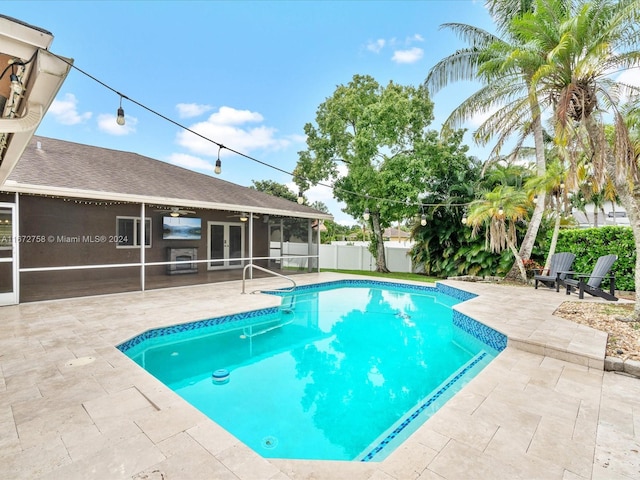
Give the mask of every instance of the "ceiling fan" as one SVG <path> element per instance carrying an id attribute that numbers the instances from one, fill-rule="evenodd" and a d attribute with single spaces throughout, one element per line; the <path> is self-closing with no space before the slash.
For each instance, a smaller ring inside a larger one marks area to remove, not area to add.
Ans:
<path id="1" fill-rule="evenodd" d="M 181 209 L 180 207 L 171 207 L 167 209 L 158 209 L 154 211 L 165 213 L 169 213 L 170 216 L 174 217 L 178 217 L 182 215 L 184 215 L 195 214 L 196 212 L 192 210 Z"/>
<path id="2" fill-rule="evenodd" d="M 227 218 L 239 218 L 241 222 L 245 222 L 247 221 L 249 217 L 249 213 L 245 212 L 239 213 L 241 212 L 238 212 L 231 215 L 228 215 Z M 253 216 L 254 219 L 258 219 L 259 217 L 260 216 L 254 213 Z"/>

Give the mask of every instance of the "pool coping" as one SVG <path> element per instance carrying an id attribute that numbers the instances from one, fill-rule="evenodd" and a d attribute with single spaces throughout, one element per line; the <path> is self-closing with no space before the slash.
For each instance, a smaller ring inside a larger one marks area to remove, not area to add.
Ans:
<path id="1" fill-rule="evenodd" d="M 630 452 L 640 447 L 640 435 L 628 429 L 640 420 L 630 412 L 640 412 L 640 381 L 597 368 L 603 333 L 553 316 L 553 312 L 562 301 L 576 299 L 546 290 L 445 281 L 447 285 L 479 295 L 475 298 L 453 307 L 509 337 L 506 349 L 383 462 L 353 462 L 264 460 L 141 369 L 113 346 L 144 330 L 174 323 L 168 319 L 177 313 L 186 321 L 204 318 L 203 313 L 214 310 L 221 315 L 237 312 L 238 306 L 260 308 L 277 305 L 268 295 L 241 296 L 238 282 L 35 303 L 1 308 L 0 337 L 0 433 L 0 457 L 5 469 L 0 478 L 151 478 L 161 472 L 173 478 L 262 479 L 364 479 L 489 478 L 499 471 L 504 478 L 586 479 L 591 478 L 632 478 L 640 463 Z M 358 277 L 323 273 L 295 277 L 299 283 L 313 283 L 333 278 Z M 255 288 L 274 286 L 273 280 L 252 280 Z"/>
<path id="2" fill-rule="evenodd" d="M 546 356 L 597 369 L 604 371 L 607 340 L 607 334 L 587 326 L 577 324 L 552 315 L 557 306 L 551 303 L 540 302 L 537 306 L 537 313 L 526 319 L 526 328 L 522 328 L 522 321 L 513 321 L 510 315 L 519 309 L 517 302 L 501 303 L 502 313 L 497 316 L 492 297 L 487 295 L 489 289 L 496 286 L 489 283 L 443 281 L 442 283 L 460 288 L 477 295 L 467 302 L 454 306 L 454 310 L 471 316 L 478 321 L 503 334 L 508 338 L 508 346 L 539 355 Z M 553 297 L 555 292 L 543 290 L 541 298 Z M 529 286 L 513 287 L 520 288 L 528 295 L 532 294 Z M 572 300 L 561 292 L 557 294 L 564 300 Z"/>
<path id="3" fill-rule="evenodd" d="M 477 369 L 478 364 L 485 363 L 487 355 L 496 356 L 507 347 L 507 337 L 482 323 L 453 309 L 450 305 L 452 313 L 451 324 L 467 335 L 473 337 L 484 345 L 487 351 L 480 352 L 450 375 L 445 381 L 410 410 L 406 412 L 389 428 L 386 436 L 381 435 L 358 455 L 349 461 L 380 461 L 391 453 L 385 450 L 390 446 L 397 448 L 395 440 L 410 426 L 409 432 L 420 426 L 411 424 L 419 418 L 420 424 L 427 420 L 422 414 L 431 405 L 441 405 L 443 399 L 455 395 L 470 379 L 465 377 L 469 372 Z M 272 316 L 281 310 L 281 306 L 247 311 L 146 330 L 114 347 L 133 360 L 144 350 L 158 346 L 156 340 L 169 336 L 174 341 L 182 340 L 180 335 L 195 332 L 205 335 L 219 331 L 219 327 L 225 326 L 239 328 L 244 324 L 252 324 L 257 318 Z M 357 279 L 345 279 L 301 285 L 292 289 L 278 289 L 259 292 L 279 297 L 282 301 L 284 296 L 316 290 L 358 287 L 369 287 L 392 288 L 399 292 L 426 294 L 441 294 L 458 301 L 463 302 L 476 297 L 477 295 L 458 288 L 440 283 L 429 285 L 413 283 L 394 282 L 359 278 Z M 225 381 L 229 375 L 228 370 L 223 370 L 226 374 Z"/>

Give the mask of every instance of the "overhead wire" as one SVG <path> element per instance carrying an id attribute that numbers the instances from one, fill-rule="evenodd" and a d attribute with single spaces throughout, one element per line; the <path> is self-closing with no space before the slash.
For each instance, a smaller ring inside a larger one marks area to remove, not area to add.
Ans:
<path id="1" fill-rule="evenodd" d="M 49 52 L 72 68 L 124 99 L 176 126 L 201 138 L 219 147 L 219 151 L 225 149 L 235 154 L 247 159 L 295 178 L 294 173 L 281 168 L 258 159 L 252 156 L 229 147 L 202 134 L 184 125 L 161 113 L 138 101 L 122 93 L 74 64 L 67 59 L 51 52 Z M 461 203 L 425 203 L 407 202 L 407 200 L 399 200 L 377 197 L 348 190 L 318 181 L 315 185 L 319 185 L 330 189 L 334 191 L 338 190 L 344 193 L 364 198 L 370 200 L 382 202 L 399 203 L 419 207 L 462 206 L 467 206 L 471 202 Z"/>

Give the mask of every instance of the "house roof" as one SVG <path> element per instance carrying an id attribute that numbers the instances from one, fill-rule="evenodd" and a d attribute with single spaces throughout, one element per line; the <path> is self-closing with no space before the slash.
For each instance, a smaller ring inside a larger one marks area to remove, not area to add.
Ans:
<path id="1" fill-rule="evenodd" d="M 217 178 L 134 153 L 109 149 L 38 136 L 33 137 L 2 189 L 6 191 L 76 198 L 97 199 L 196 208 L 202 208 L 284 216 L 332 220 L 332 216 L 307 206 Z"/>
<path id="2" fill-rule="evenodd" d="M 394 227 L 389 227 L 384 230 L 383 235 L 384 238 L 401 238 L 405 239 L 411 237 L 411 234 L 409 233 Z"/>
<path id="3" fill-rule="evenodd" d="M 72 65 L 72 60 L 60 57 L 48 51 L 54 36 L 45 30 L 4 15 L 0 15 L 0 65 L 4 65 L 0 79 L 0 187 L 4 183 L 20 157 L 63 83 Z"/>

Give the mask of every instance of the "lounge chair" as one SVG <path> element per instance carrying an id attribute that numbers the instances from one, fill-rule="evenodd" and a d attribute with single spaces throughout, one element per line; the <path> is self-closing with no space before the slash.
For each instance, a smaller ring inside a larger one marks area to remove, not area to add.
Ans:
<path id="1" fill-rule="evenodd" d="M 560 284 L 564 285 L 563 281 L 567 276 L 567 272 L 571 271 L 571 268 L 575 259 L 575 254 L 568 252 L 560 252 L 552 255 L 548 272 L 545 276 L 542 271 L 538 274 L 534 274 L 534 285 L 537 290 L 538 284 L 542 283 L 550 288 L 555 287 L 558 292 Z"/>
<path id="2" fill-rule="evenodd" d="M 574 289 L 579 291 L 579 299 L 583 299 L 585 292 L 593 296 L 597 296 L 612 301 L 616 301 L 619 299 L 615 295 L 615 277 L 614 273 L 609 274 L 614 263 L 617 259 L 617 255 L 612 254 L 601 256 L 597 261 L 591 274 L 577 274 L 573 272 L 568 272 L 570 276 L 564 279 L 566 286 L 566 294 L 569 295 Z M 609 279 L 609 291 L 603 290 L 600 286 L 605 279 Z"/>

